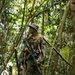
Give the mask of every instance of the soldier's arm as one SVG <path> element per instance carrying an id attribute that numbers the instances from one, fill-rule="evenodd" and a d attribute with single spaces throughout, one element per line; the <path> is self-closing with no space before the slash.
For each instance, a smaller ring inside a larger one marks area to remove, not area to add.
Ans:
<path id="1" fill-rule="evenodd" d="M 22 70 L 23 68 L 23 67 L 26 61 L 26 55 L 28 52 L 29 51 L 26 45 L 25 41 L 22 43 L 24 43 L 24 47 L 19 57 L 19 65 Z"/>
<path id="2" fill-rule="evenodd" d="M 41 41 L 41 47 L 42 53 L 44 57 L 45 60 L 45 55 L 46 45 L 45 40 L 44 42 L 43 38 L 42 36 L 40 43 Z"/>
<path id="3" fill-rule="evenodd" d="M 42 62 L 40 63 L 44 63 L 45 58 L 45 54 L 46 46 L 45 47 L 46 44 L 44 40 L 43 41 L 43 37 L 41 37 L 39 41 L 40 47 L 41 52 L 37 61 Z"/>

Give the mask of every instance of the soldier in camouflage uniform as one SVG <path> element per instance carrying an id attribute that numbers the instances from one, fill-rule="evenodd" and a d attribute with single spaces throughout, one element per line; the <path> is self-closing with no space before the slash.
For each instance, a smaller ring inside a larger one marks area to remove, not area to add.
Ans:
<path id="1" fill-rule="evenodd" d="M 44 47 L 45 47 L 45 42 L 44 43 L 43 36 L 42 35 L 38 34 L 38 25 L 37 25 L 33 23 L 32 25 L 29 25 L 29 27 L 30 29 L 29 30 L 28 36 L 26 40 L 28 39 L 29 44 L 32 45 L 34 50 L 33 56 L 35 57 L 38 67 L 39 70 L 38 71 L 36 65 L 32 57 L 31 57 L 31 55 L 30 55 L 28 48 L 26 47 L 26 44 L 22 52 L 21 51 L 20 58 L 19 58 L 20 60 L 19 60 L 19 63 L 20 63 L 20 68 L 22 71 L 21 72 L 20 75 L 44 75 L 42 74 L 42 65 L 44 63 L 44 58 L 45 58 L 45 50 Z M 24 43 L 25 44 L 25 42 Z M 24 73 L 24 72 L 26 72 Z M 30 36 L 31 35 L 31 36 Z M 29 39 L 28 38 L 29 38 Z M 40 72 L 39 72 L 40 71 Z M 26 74 L 25 74 L 26 73 Z"/>

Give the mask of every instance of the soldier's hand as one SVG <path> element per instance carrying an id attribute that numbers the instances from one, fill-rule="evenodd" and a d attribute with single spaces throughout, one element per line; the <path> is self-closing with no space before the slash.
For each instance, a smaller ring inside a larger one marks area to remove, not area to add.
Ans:
<path id="1" fill-rule="evenodd" d="M 40 64 L 40 62 L 41 61 L 37 60 L 37 64 Z"/>
<path id="2" fill-rule="evenodd" d="M 23 66 L 19 66 L 21 67 L 19 68 L 23 70 L 25 68 Z"/>
<path id="3" fill-rule="evenodd" d="M 29 51 L 27 47 L 25 47 L 24 50 L 26 52 L 28 52 Z"/>

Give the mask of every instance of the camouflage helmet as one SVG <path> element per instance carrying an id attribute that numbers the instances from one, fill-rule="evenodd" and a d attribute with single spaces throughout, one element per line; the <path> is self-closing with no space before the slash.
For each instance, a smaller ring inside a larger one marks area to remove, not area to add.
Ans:
<path id="1" fill-rule="evenodd" d="M 33 23 L 30 25 L 28 26 L 36 30 L 37 32 L 39 27 L 37 24 Z"/>

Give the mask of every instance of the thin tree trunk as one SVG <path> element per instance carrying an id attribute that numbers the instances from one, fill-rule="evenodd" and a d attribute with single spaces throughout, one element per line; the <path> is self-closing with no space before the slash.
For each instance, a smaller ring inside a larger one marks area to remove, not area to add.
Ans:
<path id="1" fill-rule="evenodd" d="M 44 35 L 44 11 L 42 14 L 42 35 Z"/>
<path id="2" fill-rule="evenodd" d="M 75 75 L 75 4 L 75 0 L 70 0 L 70 7 L 72 18 L 72 23 L 73 31 L 72 35 L 73 47 L 72 45 L 73 54 L 71 62 L 74 67 L 74 68 L 69 68 L 70 70 L 69 75 Z"/>
<path id="3" fill-rule="evenodd" d="M 57 49 L 60 53 L 61 46 L 62 34 L 63 29 L 65 22 L 69 9 L 69 1 L 66 7 L 66 9 L 63 16 L 59 26 L 58 32 L 57 43 Z M 59 57 L 56 53 L 54 56 L 55 61 L 54 59 L 54 61 L 52 73 L 52 75 L 55 75 L 55 71 L 57 70 L 58 62 Z"/>

